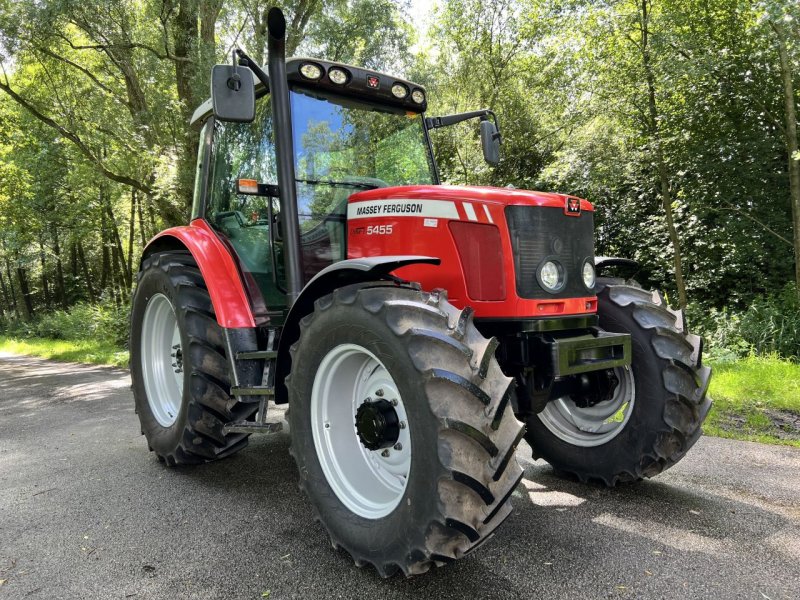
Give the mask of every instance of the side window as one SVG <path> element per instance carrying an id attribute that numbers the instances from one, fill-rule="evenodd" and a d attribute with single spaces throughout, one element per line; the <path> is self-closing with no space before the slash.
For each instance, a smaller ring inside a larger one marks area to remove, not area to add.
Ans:
<path id="1" fill-rule="evenodd" d="M 236 251 L 243 269 L 251 275 L 260 289 L 268 306 L 274 308 L 284 303 L 284 297 L 275 286 L 275 278 L 282 282 L 283 276 L 281 272 L 273 273 L 275 263 L 280 271 L 281 256 L 274 261 L 270 251 L 270 235 L 269 202 L 273 200 L 268 197 L 238 194 L 237 187 L 238 179 L 249 179 L 266 184 L 277 184 L 277 170 L 273 139 L 271 112 L 269 95 L 257 100 L 255 120 L 250 124 L 215 122 L 211 148 L 210 179 L 206 218 L 213 227 L 228 239 Z"/>
<path id="2" fill-rule="evenodd" d="M 206 218 L 214 226 L 224 230 L 223 221 L 230 220 L 232 212 L 238 218 L 253 221 L 261 217 L 261 213 L 266 207 L 267 198 L 237 194 L 237 180 L 242 179 L 254 179 L 260 183 L 277 184 L 276 160 L 272 135 L 271 108 L 268 95 L 258 100 L 256 110 L 256 118 L 252 123 L 244 124 L 216 122 L 212 147 L 211 184 Z"/>

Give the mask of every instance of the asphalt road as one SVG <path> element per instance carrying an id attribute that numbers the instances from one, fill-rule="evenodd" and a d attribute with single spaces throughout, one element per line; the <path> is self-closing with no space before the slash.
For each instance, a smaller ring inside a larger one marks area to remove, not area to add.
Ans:
<path id="1" fill-rule="evenodd" d="M 134 414 L 128 375 L 125 371 L 0 355 L 0 598 L 260 598 L 269 590 L 268 598 L 470 598 L 697 598 L 800 599 L 800 450 L 704 437 L 682 463 L 654 480 L 614 491 L 555 479 L 545 464 L 531 461 L 527 445 L 518 452 L 527 474 L 512 498 L 516 511 L 491 541 L 468 558 L 416 578 L 381 580 L 372 569 L 357 569 L 346 554 L 332 549 L 299 489 L 286 434 L 256 438 L 244 452 L 226 461 L 191 469 L 166 469 L 148 451 Z"/>

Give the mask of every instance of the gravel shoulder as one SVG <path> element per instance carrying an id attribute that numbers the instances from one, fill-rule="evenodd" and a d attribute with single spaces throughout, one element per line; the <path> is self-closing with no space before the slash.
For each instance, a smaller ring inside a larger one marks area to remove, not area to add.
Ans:
<path id="1" fill-rule="evenodd" d="M 556 479 L 545 463 L 532 461 L 524 443 L 518 453 L 527 474 L 512 498 L 516 511 L 491 541 L 465 559 L 417 578 L 381 580 L 373 570 L 356 568 L 345 554 L 332 550 L 321 526 L 313 521 L 309 504 L 299 490 L 287 434 L 253 438 L 250 447 L 231 459 L 190 469 L 167 469 L 153 458 L 138 430 L 127 371 L 0 354 L 0 598 L 260 598 L 268 590 L 270 599 L 291 598 L 714 598 L 795 599 L 800 597 L 800 449 L 704 437 L 678 466 L 653 480 L 612 490 Z"/>

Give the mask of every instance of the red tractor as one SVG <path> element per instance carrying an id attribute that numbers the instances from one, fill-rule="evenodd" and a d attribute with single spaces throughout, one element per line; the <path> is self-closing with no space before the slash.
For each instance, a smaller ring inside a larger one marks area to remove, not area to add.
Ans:
<path id="1" fill-rule="evenodd" d="M 284 57 L 285 19 L 277 8 L 269 11 L 268 74 L 240 50 L 232 63 L 212 69 L 212 98 L 197 109 L 193 121 L 202 126 L 191 224 L 163 231 L 144 250 L 132 310 L 131 366 L 137 411 L 150 449 L 167 465 L 198 464 L 232 455 L 246 446 L 249 434 L 280 429 L 267 408 L 287 403 L 292 455 L 298 465 L 300 482 L 333 543 L 350 553 L 357 565 L 372 564 L 381 575 L 420 573 L 463 556 L 485 541 L 511 512 L 510 497 L 523 475 L 514 453 L 522 438 L 559 472 L 610 486 L 655 475 L 679 461 L 698 438 L 711 401 L 705 396 L 710 370 L 701 365 L 701 340 L 685 332 L 682 315 L 669 309 L 661 296 L 620 279 L 596 278 L 595 271 L 621 261 L 594 257 L 592 204 L 570 196 L 502 188 L 441 186 L 428 134 L 431 130 L 478 117 L 484 154 L 491 164 L 500 158 L 497 119 L 490 110 L 425 118 L 426 93 L 422 86 L 395 76 L 322 60 Z"/>

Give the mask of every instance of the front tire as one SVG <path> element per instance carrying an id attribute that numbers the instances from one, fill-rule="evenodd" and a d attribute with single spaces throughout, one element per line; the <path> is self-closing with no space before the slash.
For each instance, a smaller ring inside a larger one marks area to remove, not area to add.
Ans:
<path id="1" fill-rule="evenodd" d="M 598 312 L 601 328 L 607 331 L 631 334 L 632 362 L 630 367 L 615 370 L 618 382 L 612 398 L 594 406 L 581 408 L 568 398 L 551 401 L 541 413 L 527 417 L 527 439 L 535 457 L 545 458 L 558 472 L 576 477 L 582 481 L 599 481 L 609 486 L 653 476 L 674 465 L 681 459 L 702 434 L 701 426 L 711 406 L 711 400 L 706 394 L 711 369 L 701 365 L 701 343 L 697 336 L 685 334 L 682 315 L 669 310 L 659 294 L 613 280 L 597 280 L 602 287 L 598 294 Z"/>
<path id="2" fill-rule="evenodd" d="M 317 301 L 314 312 L 302 320 L 300 340 L 292 347 L 292 374 L 287 379 L 290 401 L 291 452 L 299 468 L 300 484 L 312 502 L 317 519 L 325 525 L 334 547 L 343 547 L 359 566 L 371 563 L 384 578 L 401 570 L 407 577 L 459 558 L 485 541 L 511 511 L 509 498 L 523 474 L 513 455 L 524 431 L 508 404 L 514 381 L 502 374 L 494 356 L 497 341 L 485 339 L 473 326 L 470 309 L 459 311 L 447 302 L 443 292 L 425 293 L 409 287 L 378 285 L 347 286 Z M 377 435 L 372 423 L 397 423 Z"/>
<path id="3" fill-rule="evenodd" d="M 209 294 L 197 264 L 189 252 L 157 252 L 144 260 L 133 299 L 131 317 L 131 373 L 136 410 L 149 447 L 161 461 L 170 466 L 203 463 L 228 456 L 246 447 L 248 434 L 238 433 L 224 434 L 224 423 L 249 418 L 257 409 L 257 405 L 239 403 L 229 395 L 230 382 L 223 330 L 217 323 Z"/>

